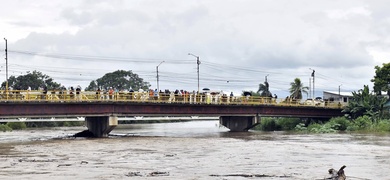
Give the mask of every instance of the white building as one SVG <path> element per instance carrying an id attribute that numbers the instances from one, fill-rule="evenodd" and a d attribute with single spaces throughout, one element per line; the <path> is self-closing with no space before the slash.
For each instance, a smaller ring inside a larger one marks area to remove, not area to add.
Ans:
<path id="1" fill-rule="evenodd" d="M 339 102 L 343 104 L 343 103 L 347 104 L 352 97 L 353 97 L 352 92 L 348 92 L 330 91 L 323 91 L 323 99 L 328 101 L 331 102 Z"/>

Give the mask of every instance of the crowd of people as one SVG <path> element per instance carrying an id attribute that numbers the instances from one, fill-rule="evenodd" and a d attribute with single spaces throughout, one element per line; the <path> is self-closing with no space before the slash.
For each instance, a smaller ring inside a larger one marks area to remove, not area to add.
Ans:
<path id="1" fill-rule="evenodd" d="M 225 93 L 222 91 L 204 91 L 198 92 L 194 90 L 192 91 L 182 90 L 176 89 L 172 91 L 168 89 L 162 90 L 154 89 L 142 90 L 144 89 L 133 90 L 132 88 L 119 90 L 113 87 L 105 88 L 98 88 L 94 91 L 82 91 L 81 85 L 75 87 L 71 86 L 67 88 L 63 86 L 57 89 L 50 89 L 46 86 L 42 86 L 36 90 L 32 90 L 30 86 L 20 94 L 21 99 L 27 99 L 32 100 L 36 99 L 53 100 L 73 100 L 77 101 L 88 100 L 97 100 L 101 101 L 106 100 L 123 100 L 142 101 L 165 102 L 201 103 L 213 103 L 218 104 L 218 103 L 241 102 L 250 102 L 250 95 L 244 96 L 234 96 L 233 91 L 229 94 Z M 265 103 L 272 102 L 269 100 L 264 100 Z"/>

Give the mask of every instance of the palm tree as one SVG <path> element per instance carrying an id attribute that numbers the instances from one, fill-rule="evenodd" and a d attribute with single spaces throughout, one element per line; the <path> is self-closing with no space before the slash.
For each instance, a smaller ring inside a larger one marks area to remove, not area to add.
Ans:
<path id="1" fill-rule="evenodd" d="M 302 99 L 302 93 L 304 93 L 308 94 L 308 89 L 309 89 L 308 87 L 303 85 L 303 84 L 299 78 L 295 78 L 294 80 L 295 81 L 290 83 L 291 86 L 289 90 L 291 95 L 289 96 L 293 99 Z"/>
<path id="2" fill-rule="evenodd" d="M 259 84 L 259 88 L 257 92 L 258 94 L 259 92 L 260 96 L 264 97 L 268 97 L 273 95 L 272 94 L 269 90 L 269 86 L 268 82 L 264 82 L 264 84 Z"/>

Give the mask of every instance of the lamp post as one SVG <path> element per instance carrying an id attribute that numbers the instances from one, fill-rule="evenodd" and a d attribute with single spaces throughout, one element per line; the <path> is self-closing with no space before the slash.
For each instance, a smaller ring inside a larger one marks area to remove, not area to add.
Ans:
<path id="1" fill-rule="evenodd" d="M 341 97 L 340 88 L 342 85 L 341 83 L 338 87 L 339 99 L 340 103 L 341 101 Z"/>
<path id="2" fill-rule="evenodd" d="M 7 50 L 8 52 L 7 47 L 7 40 L 8 39 L 4 38 L 6 46 L 5 47 L 5 53 L 6 67 L 6 92 L 9 92 L 8 91 L 8 59 Z M 8 97 L 8 93 L 7 93 L 7 97 Z"/>
<path id="3" fill-rule="evenodd" d="M 269 75 L 268 73 L 265 77 L 265 82 L 267 82 L 267 78 Z"/>
<path id="4" fill-rule="evenodd" d="M 198 86 L 198 90 L 197 94 L 199 95 L 200 91 L 199 80 L 199 66 L 201 62 L 200 62 L 199 58 L 200 57 L 193 54 L 189 53 L 187 54 L 193 56 L 197 58 L 197 74 Z"/>
<path id="5" fill-rule="evenodd" d="M 159 93 L 160 92 L 159 85 L 159 79 L 158 68 L 161 64 L 165 62 L 166 61 L 164 61 L 160 62 L 156 67 L 157 79 L 157 92 Z"/>
<path id="6" fill-rule="evenodd" d="M 310 68 L 308 69 L 312 70 L 311 78 L 312 76 L 313 78 L 313 99 L 315 99 L 315 70 Z"/>

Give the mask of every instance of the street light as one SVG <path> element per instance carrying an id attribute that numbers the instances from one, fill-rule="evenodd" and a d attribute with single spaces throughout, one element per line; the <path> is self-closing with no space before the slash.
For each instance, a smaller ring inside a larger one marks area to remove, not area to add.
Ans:
<path id="1" fill-rule="evenodd" d="M 165 62 L 166 61 L 164 61 L 160 62 L 156 67 L 157 79 L 157 92 L 159 93 L 160 92 L 159 85 L 159 79 L 158 68 L 161 64 Z"/>
<path id="2" fill-rule="evenodd" d="M 197 94 L 199 95 L 200 91 L 199 80 L 199 66 L 201 62 L 200 62 L 199 58 L 200 57 L 193 54 L 189 53 L 187 54 L 193 56 L 197 58 L 197 69 L 198 83 L 198 90 Z"/>
<path id="3" fill-rule="evenodd" d="M 8 39 L 4 38 L 6 45 L 5 49 L 5 53 L 6 67 L 6 92 L 8 92 L 8 61 L 7 48 L 7 40 Z M 7 99 L 8 97 L 8 93 L 7 94 Z"/>
<path id="4" fill-rule="evenodd" d="M 342 85 L 341 83 L 338 87 L 339 99 L 339 101 L 341 101 L 340 88 Z"/>
<path id="5" fill-rule="evenodd" d="M 311 78 L 312 76 L 313 78 L 313 99 L 315 99 L 315 70 L 310 68 L 308 69 L 312 70 Z"/>
<path id="6" fill-rule="evenodd" d="M 265 77 L 265 82 L 267 82 L 267 78 L 269 75 L 268 73 Z"/>

